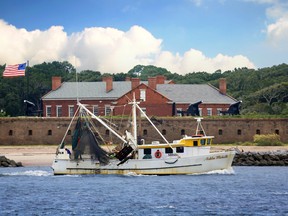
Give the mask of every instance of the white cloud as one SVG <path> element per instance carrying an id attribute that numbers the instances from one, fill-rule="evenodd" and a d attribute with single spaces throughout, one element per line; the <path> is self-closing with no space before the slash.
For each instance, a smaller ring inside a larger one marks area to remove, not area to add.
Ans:
<path id="1" fill-rule="evenodd" d="M 268 20 L 267 21 L 268 23 L 265 30 L 263 31 L 267 34 L 268 43 L 273 46 L 273 48 L 277 47 L 281 49 L 287 49 L 288 47 L 288 39 L 287 41 L 288 35 L 288 4 L 287 0 L 245 0 L 247 1 L 254 2 L 260 4 L 265 4 L 267 5 L 266 14 Z"/>
<path id="2" fill-rule="evenodd" d="M 222 54 L 218 54 L 218 55 L 212 58 L 207 57 L 199 50 L 192 49 L 186 52 L 185 52 L 183 56 L 179 56 L 179 54 L 174 55 L 169 52 L 161 52 L 160 56 L 156 59 L 155 64 L 157 66 L 169 68 L 171 71 L 175 71 L 181 74 L 185 74 L 191 72 L 196 72 L 203 71 L 212 73 L 219 69 L 223 71 L 229 70 L 233 70 L 235 68 L 243 68 L 241 67 L 255 68 L 254 64 L 246 57 L 241 55 L 232 56 L 227 56 Z"/>
<path id="3" fill-rule="evenodd" d="M 19 63 L 24 62 L 27 60 L 31 60 L 34 64 L 38 63 L 42 63 L 44 61 L 50 61 L 61 58 L 63 52 L 66 45 L 67 40 L 67 36 L 65 32 L 63 32 L 63 27 L 59 26 L 51 26 L 48 30 L 44 31 L 36 30 L 28 32 L 26 29 L 18 29 L 13 26 L 8 24 L 1 20 L 0 21 L 0 60 L 2 64 L 7 63 Z"/>
<path id="4" fill-rule="evenodd" d="M 267 31 L 267 35 L 270 43 L 275 46 L 287 49 L 288 45 L 288 15 L 287 17 L 283 17 L 277 20 L 276 22 L 269 25 L 268 24 Z"/>
<path id="5" fill-rule="evenodd" d="M 255 68 L 254 64 L 246 57 L 241 55 L 233 56 L 228 56 L 220 54 L 212 58 L 206 56 L 200 50 L 191 49 L 183 54 L 183 56 L 162 50 L 162 40 L 156 38 L 148 31 L 142 27 L 138 26 L 133 26 L 126 32 L 113 28 L 103 28 L 99 27 L 87 28 L 80 32 L 73 33 L 69 37 L 61 26 L 52 26 L 48 30 L 42 31 L 38 30 L 30 31 L 23 29 L 18 29 L 0 19 L 0 64 L 11 64 L 20 63 L 29 60 L 31 65 L 52 61 L 62 61 L 67 60 L 74 65 L 80 70 L 88 69 L 111 73 L 126 72 L 138 64 L 160 66 L 166 68 L 172 72 L 183 74 L 195 71 L 202 71 L 213 72 L 219 69 L 223 71 L 230 70 L 239 67 Z"/>

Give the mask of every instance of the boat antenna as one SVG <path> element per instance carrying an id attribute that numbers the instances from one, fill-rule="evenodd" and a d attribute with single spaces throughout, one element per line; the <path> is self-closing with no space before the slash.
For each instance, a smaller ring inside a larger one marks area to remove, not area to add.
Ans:
<path id="1" fill-rule="evenodd" d="M 205 130 L 204 129 L 201 123 L 201 120 L 204 118 L 200 117 L 195 117 L 197 118 L 193 118 L 197 120 L 197 124 L 196 131 L 195 135 L 197 135 L 199 134 L 197 133 L 202 131 L 204 136 L 206 136 Z"/>

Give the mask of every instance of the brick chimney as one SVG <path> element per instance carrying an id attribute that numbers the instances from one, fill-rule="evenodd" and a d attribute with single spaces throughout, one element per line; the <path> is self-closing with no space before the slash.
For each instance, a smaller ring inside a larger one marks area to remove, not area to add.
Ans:
<path id="1" fill-rule="evenodd" d="M 156 90 L 157 80 L 157 78 L 155 77 L 148 77 L 148 86 L 153 89 Z"/>
<path id="2" fill-rule="evenodd" d="M 133 89 L 137 87 L 140 83 L 140 78 L 131 78 L 131 89 Z"/>
<path id="3" fill-rule="evenodd" d="M 111 76 L 106 76 L 108 77 L 104 77 L 102 78 L 103 82 L 106 82 L 106 93 L 111 92 L 109 91 L 113 90 L 113 77 Z"/>
<path id="4" fill-rule="evenodd" d="M 61 77 L 57 77 L 53 76 L 52 79 L 52 90 L 54 90 L 58 89 L 61 85 Z"/>
<path id="5" fill-rule="evenodd" d="M 126 81 L 131 81 L 131 78 L 130 77 L 126 77 L 125 80 Z"/>
<path id="6" fill-rule="evenodd" d="M 156 83 L 159 84 L 164 84 L 166 79 L 167 78 L 163 75 L 157 75 L 156 78 Z"/>
<path id="7" fill-rule="evenodd" d="M 226 79 L 224 78 L 220 78 L 219 81 L 219 92 L 224 95 L 226 95 L 227 86 L 226 85 Z"/>

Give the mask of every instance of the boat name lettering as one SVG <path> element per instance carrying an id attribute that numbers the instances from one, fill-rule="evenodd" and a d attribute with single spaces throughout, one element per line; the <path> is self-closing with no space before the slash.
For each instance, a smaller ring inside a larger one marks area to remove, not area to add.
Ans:
<path id="1" fill-rule="evenodd" d="M 228 158 L 228 155 L 217 155 L 219 156 L 214 157 L 216 156 L 207 157 L 206 160 L 210 160 L 221 159 Z"/>
<path id="2" fill-rule="evenodd" d="M 172 153 L 168 153 L 168 156 L 178 156 L 178 154 Z"/>

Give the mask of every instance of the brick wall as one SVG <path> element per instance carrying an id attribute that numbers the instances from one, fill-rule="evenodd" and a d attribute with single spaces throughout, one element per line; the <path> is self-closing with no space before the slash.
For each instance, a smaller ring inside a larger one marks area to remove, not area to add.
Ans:
<path id="1" fill-rule="evenodd" d="M 69 118 L 36 118 L 20 117 L 18 118 L 0 118 L 0 145 L 18 145 L 27 144 L 31 145 L 48 144 L 59 144 L 61 141 L 66 131 L 71 119 Z M 278 119 L 242 119 L 231 118 L 227 119 L 207 119 L 201 120 L 207 135 L 211 135 L 215 136 L 214 143 L 230 143 L 252 141 L 255 134 L 258 133 L 262 134 L 279 133 L 282 142 L 288 142 L 288 118 Z M 161 132 L 166 133 L 165 137 L 170 141 L 181 138 L 181 132 L 190 135 L 194 134 L 196 127 L 196 121 L 191 117 L 176 118 L 168 117 L 166 118 L 154 118 L 153 121 Z M 146 141 L 147 144 L 153 140 L 160 140 L 160 137 L 150 125 L 147 120 L 142 120 L 139 129 L 141 135 Z M 127 128 L 127 120 L 123 119 L 112 120 L 117 126 L 118 124 L 123 131 Z M 106 133 L 106 129 L 97 124 L 100 132 L 106 140 L 112 136 Z M 72 135 L 68 135 L 64 143 L 71 143 L 71 139 Z M 119 142 L 116 138 L 112 142 Z M 74 127 L 73 123 L 72 130 Z"/>

